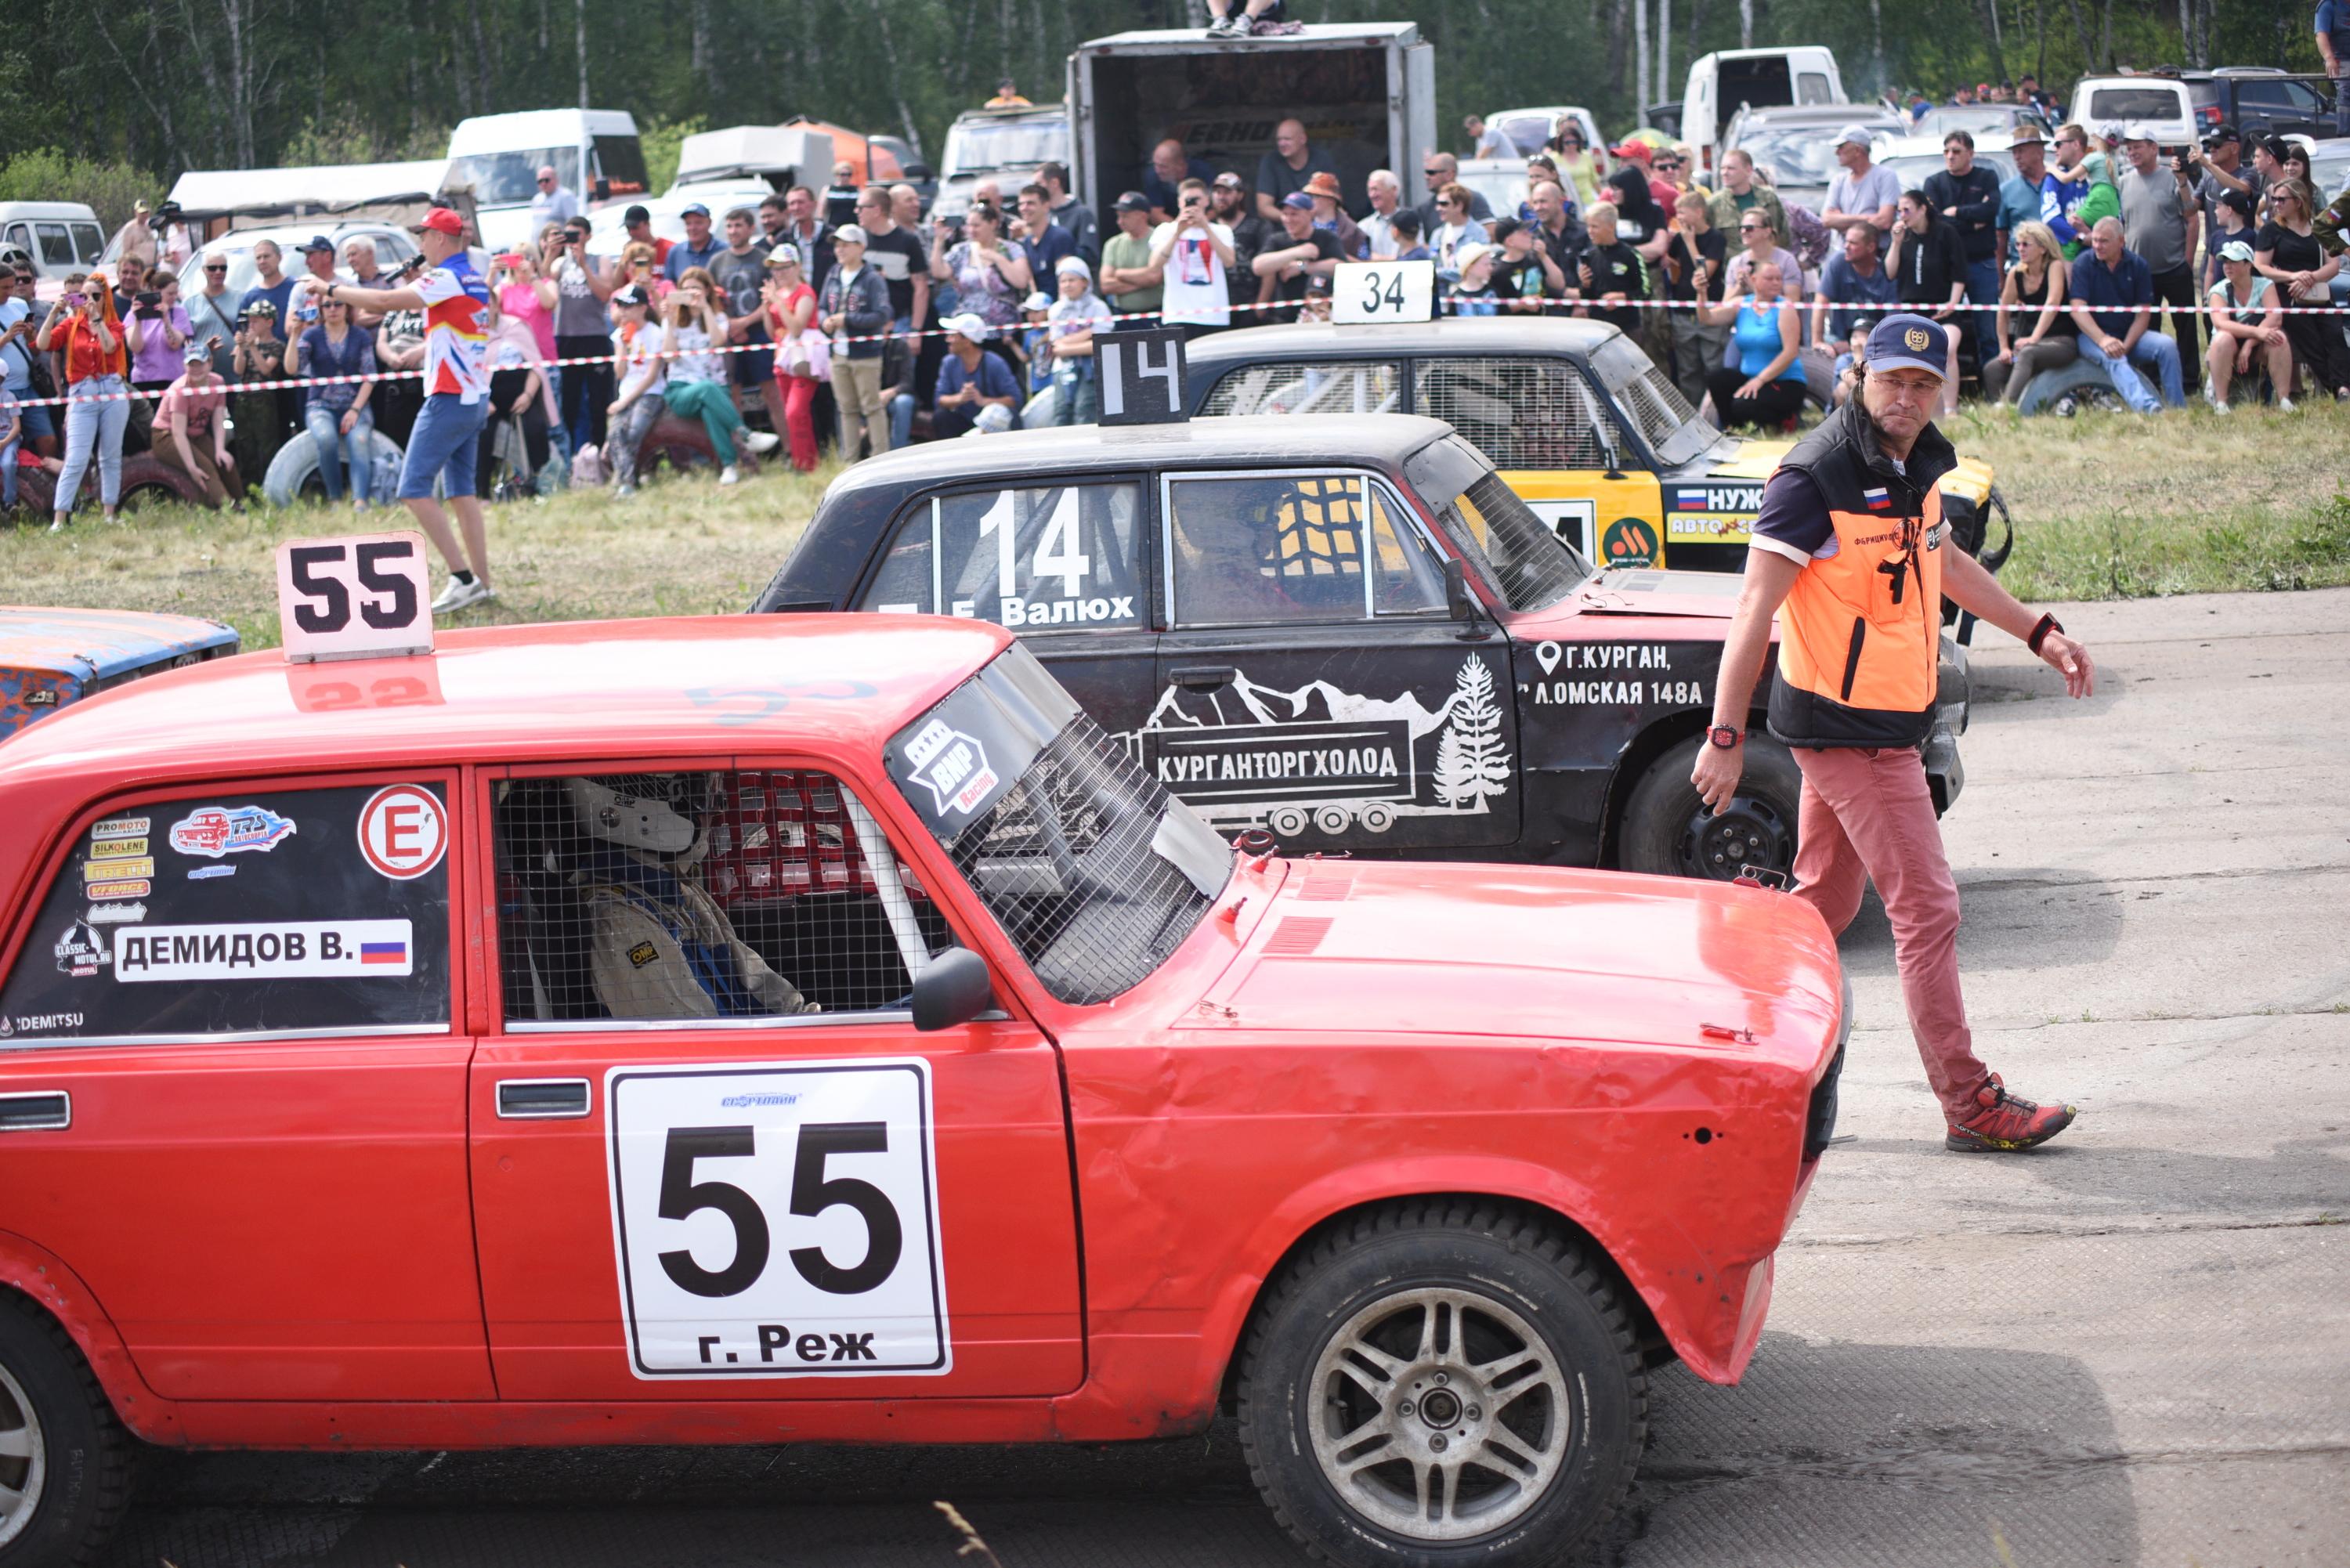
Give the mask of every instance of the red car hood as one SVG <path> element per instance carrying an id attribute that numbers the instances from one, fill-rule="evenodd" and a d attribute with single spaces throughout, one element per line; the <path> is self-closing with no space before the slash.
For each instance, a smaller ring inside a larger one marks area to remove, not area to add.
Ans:
<path id="1" fill-rule="evenodd" d="M 1362 1036 L 1396 1033 L 1586 1041 L 1760 1054 L 1801 1070 L 1815 1066 L 1837 1021 L 1841 977 L 1834 940 L 1810 908 L 1783 894 L 1676 878 L 1507 865 L 1323 861 L 1293 864 L 1275 900 L 1190 1024 Z"/>

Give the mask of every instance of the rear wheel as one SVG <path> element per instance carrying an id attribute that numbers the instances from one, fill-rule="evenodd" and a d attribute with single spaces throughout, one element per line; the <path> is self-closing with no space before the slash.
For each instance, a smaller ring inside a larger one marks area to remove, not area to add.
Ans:
<path id="1" fill-rule="evenodd" d="M 1543 1219 L 1461 1199 L 1427 1199 L 1370 1211 L 1334 1232 L 1294 1263 L 1263 1308 L 1243 1355 L 1239 1426 L 1254 1480 L 1275 1516 L 1314 1553 L 1340 1563 L 1419 1568 L 1552 1563 L 1593 1534 L 1627 1490 L 1646 1440 L 1646 1383 L 1625 1303 L 1576 1246 Z"/>
<path id="2" fill-rule="evenodd" d="M 0 1290 L 0 1568 L 68 1568 L 94 1559 L 128 1502 L 131 1448 L 82 1356 L 60 1327 L 22 1298 Z"/>
<path id="3" fill-rule="evenodd" d="M 1768 735 L 1748 736 L 1743 774 L 1736 796 L 1719 813 L 1708 811 L 1690 779 L 1700 748 L 1709 742 L 1701 735 L 1668 749 L 1638 781 L 1627 805 L 1617 858 L 1623 869 L 1733 881 L 1746 864 L 1792 873 L 1803 778 L 1789 750 Z"/>

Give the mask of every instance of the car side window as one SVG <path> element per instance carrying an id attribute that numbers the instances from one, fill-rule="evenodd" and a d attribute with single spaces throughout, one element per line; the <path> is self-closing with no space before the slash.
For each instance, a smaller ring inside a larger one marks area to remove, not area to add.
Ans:
<path id="1" fill-rule="evenodd" d="M 234 788 L 123 808 L 92 822 L 68 846 L 0 994 L 0 1016 L 18 1045 L 48 1038 L 164 1040 L 233 1034 L 445 1033 L 451 1017 L 448 848 L 454 826 L 440 784 L 388 780 L 374 784 L 302 790 Z"/>
<path id="2" fill-rule="evenodd" d="M 951 493 L 924 500 L 901 515 L 879 572 L 858 607 L 868 610 L 939 614 L 987 620 L 1018 630 L 1147 626 L 1149 607 L 1141 573 L 1141 489 L 1137 482 L 1116 482 Z"/>
<path id="3" fill-rule="evenodd" d="M 1369 554 L 1374 612 L 1381 616 L 1449 614 L 1442 567 L 1416 525 L 1408 506 L 1385 485 L 1374 483 L 1367 485 Z"/>
<path id="4" fill-rule="evenodd" d="M 911 972 L 951 942 L 944 919 L 869 813 L 834 776 L 813 769 L 725 770 L 586 774 L 505 780 L 494 786 L 492 814 L 499 904 L 498 947 L 504 1013 L 509 1030 L 612 1020 L 683 1028 L 908 1007 Z"/>
<path id="5" fill-rule="evenodd" d="M 1400 377 L 1397 364 L 1386 361 L 1347 361 L 1309 365 L 1287 361 L 1243 367 L 1227 373 L 1212 390 L 1201 411 L 1203 416 L 1313 413 L 1400 412 Z"/>
<path id="6" fill-rule="evenodd" d="M 1450 422 L 1503 470 L 1593 470 L 1607 468 L 1608 446 L 1622 447 L 1608 414 L 1574 363 L 1563 358 L 1525 357 L 1425 358 L 1415 365 L 1418 411 Z M 1524 410 L 1543 410 L 1540 419 L 1525 418 Z"/>
<path id="7" fill-rule="evenodd" d="M 1172 568 L 1174 624 L 1184 627 L 1292 622 L 1318 623 L 1363 619 L 1372 611 L 1364 562 L 1364 480 L 1357 474 L 1271 473 L 1174 480 L 1169 482 L 1169 548 Z"/>

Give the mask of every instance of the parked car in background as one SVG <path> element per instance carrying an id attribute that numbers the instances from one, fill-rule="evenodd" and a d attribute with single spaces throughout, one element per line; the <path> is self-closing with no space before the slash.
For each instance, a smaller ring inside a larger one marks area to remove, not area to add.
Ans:
<path id="1" fill-rule="evenodd" d="M 1847 100 L 1834 52 L 1824 47 L 1728 50 L 1703 55 L 1690 64 L 1686 80 L 1677 136 L 1697 151 L 1701 171 L 1710 173 L 1729 144 L 1721 132 L 1742 108 L 1758 109 L 1783 106 L 1844 105 Z"/>
<path id="2" fill-rule="evenodd" d="M 1508 151 L 1496 157 L 1516 156 L 1521 161 L 1545 148 L 1562 117 L 1571 117 L 1582 130 L 1587 149 L 1605 149 L 1596 119 L 1586 107 L 1558 106 L 1499 109 L 1482 117 L 1488 134 L 1500 136 L 1507 144 Z"/>
<path id="3" fill-rule="evenodd" d="M 1911 123 L 1910 135 L 1932 138 L 1938 145 L 1951 130 L 1963 130 L 1973 138 L 1979 150 L 1987 147 L 2006 148 L 2017 128 L 2027 128 L 2046 136 L 2054 129 L 2036 109 L 2025 105 L 1993 103 L 1959 106 L 1947 105 L 1931 108 Z"/>
<path id="4" fill-rule="evenodd" d="M 19 251 L 30 258 L 36 278 L 36 292 L 43 299 L 51 298 L 69 273 L 86 270 L 99 262 L 108 240 L 91 206 L 78 202 L 19 201 L 0 202 L 0 246 Z"/>
<path id="5" fill-rule="evenodd" d="M 241 637 L 233 628 L 216 621 L 169 614 L 74 608 L 0 607 L 0 742 L 28 725 L 86 699 L 150 675 L 238 652 Z"/>
<path id="6" fill-rule="evenodd" d="M 2166 157 L 2177 152 L 2197 140 L 2206 124 L 2198 119 L 2189 88 L 2175 76 L 2085 77 L 2075 85 L 2067 119 L 2095 131 L 2106 125 L 2137 122 L 2154 136 Z"/>
<path id="7" fill-rule="evenodd" d="M 1929 175 L 1946 170 L 1943 143 L 1947 130 L 1936 134 L 1878 138 L 1872 150 L 1873 161 L 1893 172 L 1904 190 L 1918 189 Z M 2002 182 L 2015 173 L 2014 159 L 2002 140 L 1995 146 L 1978 134 L 1974 155 L 1975 163 L 1992 169 Z"/>
<path id="8" fill-rule="evenodd" d="M 258 281 L 252 253 L 256 243 L 265 238 L 279 246 L 285 274 L 298 276 L 304 269 L 296 247 L 321 234 L 335 244 L 338 274 L 348 281 L 350 275 L 342 257 L 348 240 L 364 237 L 375 246 L 379 269 L 394 272 L 418 253 L 413 238 L 397 224 L 374 221 L 338 223 L 321 219 L 290 224 L 233 230 L 201 247 L 182 268 L 180 277 L 182 298 L 190 298 L 204 290 L 203 265 L 207 258 L 224 257 L 229 261 L 226 292 L 237 299 Z"/>
<path id="9" fill-rule="evenodd" d="M 1069 119 L 1066 108 L 1058 102 L 1031 107 L 969 110 L 956 118 L 947 133 L 930 213 L 959 223 L 970 209 L 972 189 L 983 179 L 996 180 L 1007 208 L 1015 202 L 1019 186 L 1034 180 L 1038 167 L 1048 161 L 1068 164 L 1071 155 Z"/>
<path id="10" fill-rule="evenodd" d="M 583 211 L 598 202 L 639 200 L 650 191 L 636 122 L 625 109 L 550 109 L 474 117 L 460 121 L 452 135 L 448 155 L 463 164 L 452 180 L 471 185 L 482 242 L 492 251 L 508 250 L 531 235 L 530 203 L 537 192 L 536 178 L 539 167 L 553 166 L 559 186 L 576 195 Z"/>
<path id="11" fill-rule="evenodd" d="M 1458 181 L 1485 197 L 1495 217 L 1516 216 L 1528 197 L 1529 186 L 1525 160 L 1522 158 L 1462 160 L 1458 166 Z"/>
<path id="12" fill-rule="evenodd" d="M 1873 136 L 1903 134 L 1908 128 L 1902 118 L 1873 106 L 1838 104 L 1752 109 L 1735 115 L 1721 140 L 1720 151 L 1743 151 L 1752 158 L 1759 173 L 1789 203 L 1798 202 L 1817 212 L 1824 206 L 1826 189 L 1840 169 L 1834 152 L 1839 130 L 1856 122 Z"/>
<path id="13" fill-rule="evenodd" d="M 2234 125 L 2245 138 L 2276 135 L 2325 136 L 2333 130 L 2333 88 L 2328 78 L 2318 73 L 2292 73 L 2273 67 L 2233 67 L 2207 70 L 2180 70 L 2174 75 L 2186 86 L 2192 104 L 2197 132 L 2206 133 L 2221 123 Z M 2160 77 L 2175 74 L 2166 69 L 2152 73 Z"/>

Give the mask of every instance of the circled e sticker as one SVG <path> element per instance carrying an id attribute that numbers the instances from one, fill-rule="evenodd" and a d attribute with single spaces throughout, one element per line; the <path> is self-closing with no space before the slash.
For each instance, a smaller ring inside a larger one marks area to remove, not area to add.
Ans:
<path id="1" fill-rule="evenodd" d="M 360 811 L 358 828 L 358 844 L 369 867 L 387 878 L 404 881 L 423 876 L 439 864 L 446 849 L 445 815 L 440 801 L 428 790 L 414 784 L 395 784 L 378 791 Z"/>

